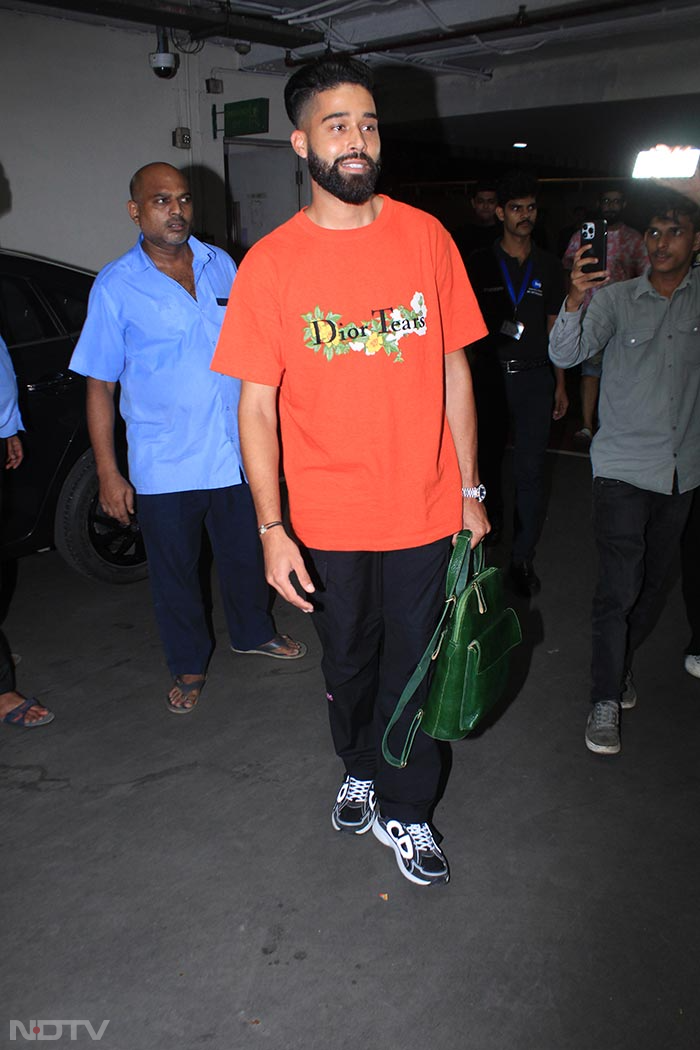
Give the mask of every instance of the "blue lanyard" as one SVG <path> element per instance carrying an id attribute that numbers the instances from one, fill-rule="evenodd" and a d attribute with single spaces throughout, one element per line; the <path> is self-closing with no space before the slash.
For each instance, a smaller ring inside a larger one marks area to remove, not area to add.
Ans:
<path id="1" fill-rule="evenodd" d="M 503 258 L 499 258 L 499 263 L 510 299 L 515 310 L 523 299 L 529 284 L 530 279 L 532 272 L 532 260 L 529 259 L 525 269 L 523 280 L 518 294 L 516 299 L 516 297 L 510 274 L 506 263 Z"/>

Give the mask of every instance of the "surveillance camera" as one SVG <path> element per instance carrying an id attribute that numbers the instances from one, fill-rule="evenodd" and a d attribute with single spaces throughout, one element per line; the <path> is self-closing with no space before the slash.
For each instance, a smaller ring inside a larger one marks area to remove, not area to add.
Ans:
<path id="1" fill-rule="evenodd" d="M 178 56 L 167 52 L 155 52 L 149 54 L 149 64 L 156 76 L 162 79 L 171 79 L 176 75 L 178 63 Z"/>

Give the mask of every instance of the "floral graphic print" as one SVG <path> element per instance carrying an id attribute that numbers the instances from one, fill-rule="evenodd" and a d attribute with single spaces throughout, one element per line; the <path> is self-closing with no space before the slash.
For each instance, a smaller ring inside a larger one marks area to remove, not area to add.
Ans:
<path id="1" fill-rule="evenodd" d="M 399 343 L 405 336 L 411 334 L 422 336 L 426 334 L 427 309 L 423 293 L 416 291 L 410 302 L 410 307 L 392 306 L 373 309 L 371 319 L 360 322 L 344 322 L 340 314 L 324 311 L 317 305 L 313 311 L 302 315 L 305 326 L 303 336 L 305 345 L 317 353 L 321 352 L 329 362 L 336 356 L 357 352 L 371 358 L 382 352 L 396 363 L 404 363 L 404 357 Z"/>

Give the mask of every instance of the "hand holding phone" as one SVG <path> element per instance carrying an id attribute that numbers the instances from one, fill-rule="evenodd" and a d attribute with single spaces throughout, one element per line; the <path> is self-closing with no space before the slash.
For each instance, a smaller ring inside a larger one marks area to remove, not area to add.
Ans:
<path id="1" fill-rule="evenodd" d="M 583 273 L 591 273 L 607 269 L 607 221 L 601 219 L 584 221 L 581 228 L 581 246 L 588 249 L 583 253 L 582 258 L 591 258 L 598 261 L 584 264 L 581 268 Z M 596 281 L 601 281 L 605 278 L 596 278 Z"/>

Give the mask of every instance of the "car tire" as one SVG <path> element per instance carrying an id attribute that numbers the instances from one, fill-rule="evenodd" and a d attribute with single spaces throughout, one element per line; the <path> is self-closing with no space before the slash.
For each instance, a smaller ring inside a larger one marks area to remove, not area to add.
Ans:
<path id="1" fill-rule="evenodd" d="M 75 463 L 64 482 L 56 506 L 54 537 L 55 546 L 69 566 L 85 576 L 110 583 L 125 584 L 142 580 L 149 574 L 143 541 L 137 522 L 124 526 L 105 515 L 99 506 L 98 497 L 99 486 L 93 453 L 89 449 Z"/>

